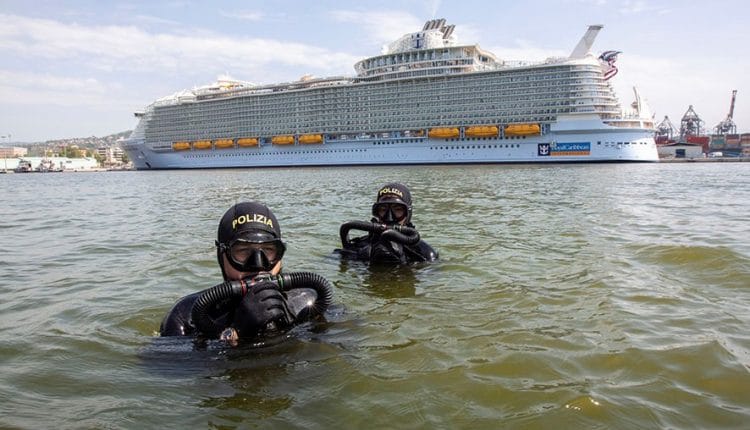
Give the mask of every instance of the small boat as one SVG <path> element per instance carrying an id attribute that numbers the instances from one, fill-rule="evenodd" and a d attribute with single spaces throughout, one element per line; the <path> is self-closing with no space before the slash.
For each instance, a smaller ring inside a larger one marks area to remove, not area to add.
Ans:
<path id="1" fill-rule="evenodd" d="M 294 136 L 292 135 L 281 135 L 279 136 L 274 136 L 271 140 L 272 144 L 277 145 L 285 145 L 294 144 Z"/>
<path id="2" fill-rule="evenodd" d="M 300 135 L 298 139 L 299 143 L 302 144 L 316 144 L 323 143 L 323 138 L 321 134 L 307 134 L 305 135 Z"/>
<path id="3" fill-rule="evenodd" d="M 200 150 L 211 149 L 212 145 L 210 140 L 198 140 L 193 143 L 193 148 L 196 150 Z"/>
<path id="4" fill-rule="evenodd" d="M 494 125 L 484 125 L 482 126 L 471 126 L 466 128 L 464 133 L 466 137 L 498 137 L 499 128 Z"/>
<path id="5" fill-rule="evenodd" d="M 527 136 L 536 135 L 540 134 L 541 130 L 539 124 L 512 124 L 505 126 L 504 131 L 505 136 Z"/>
<path id="6" fill-rule="evenodd" d="M 14 172 L 19 173 L 25 173 L 32 172 L 33 170 L 30 161 L 21 159 L 18 164 L 16 168 L 15 167 Z"/>
<path id="7" fill-rule="evenodd" d="M 221 149 L 230 148 L 234 147 L 234 143 L 233 139 L 218 139 L 214 141 L 214 145 L 216 149 Z"/>
<path id="8" fill-rule="evenodd" d="M 174 142 L 172 146 L 175 151 L 189 150 L 191 146 L 189 142 L 184 141 L 180 141 L 178 142 Z"/>
<path id="9" fill-rule="evenodd" d="M 258 139 L 253 137 L 254 138 L 241 138 L 237 140 L 237 145 L 240 147 L 249 147 L 258 146 Z"/>
<path id="10" fill-rule="evenodd" d="M 428 137 L 433 138 L 455 138 L 459 137 L 459 129 L 454 127 L 443 127 L 437 128 L 430 129 L 428 133 Z"/>
<path id="11" fill-rule="evenodd" d="M 40 164 L 34 169 L 38 172 L 46 173 L 49 172 L 59 172 L 63 170 L 61 169 L 56 167 L 55 163 L 51 160 L 46 158 L 41 160 Z"/>

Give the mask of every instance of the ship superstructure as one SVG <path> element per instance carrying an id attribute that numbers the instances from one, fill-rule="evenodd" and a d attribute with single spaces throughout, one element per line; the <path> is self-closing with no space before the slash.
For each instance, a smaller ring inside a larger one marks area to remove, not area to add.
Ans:
<path id="1" fill-rule="evenodd" d="M 503 61 L 476 45 L 459 45 L 452 26 L 441 19 L 428 21 L 421 31 L 408 34 L 389 45 L 382 54 L 355 63 L 355 77 L 302 78 L 298 81 L 269 85 L 258 85 L 227 79 L 219 80 L 216 84 L 178 93 L 156 101 L 135 116 L 141 121 L 123 146 L 137 169 L 325 165 L 540 162 L 553 161 L 658 161 L 653 123 L 637 95 L 632 112 L 624 113 L 608 81 L 616 73 L 615 62 L 618 51 L 607 51 L 597 58 L 589 51 L 601 26 L 591 26 L 568 58 L 551 58 L 538 63 Z"/>

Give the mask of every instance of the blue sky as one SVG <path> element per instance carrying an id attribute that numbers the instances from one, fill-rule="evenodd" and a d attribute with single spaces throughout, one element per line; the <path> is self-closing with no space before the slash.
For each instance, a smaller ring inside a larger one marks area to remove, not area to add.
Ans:
<path id="1" fill-rule="evenodd" d="M 632 102 L 632 87 L 636 85 L 659 121 L 667 114 L 675 126 L 691 104 L 710 129 L 727 116 L 732 89 L 738 90 L 734 119 L 741 132 L 750 131 L 750 60 L 748 56 L 750 37 L 750 6 L 744 1 L 561 0 L 491 1 L 466 0 L 292 1 L 0 1 L 0 135 L 11 135 L 13 141 L 29 142 L 72 137 L 101 136 L 134 128 L 136 121 L 132 114 L 157 99 L 186 88 L 213 83 L 220 74 L 259 84 L 298 80 L 302 76 L 354 75 L 353 63 L 365 57 L 379 54 L 382 46 L 406 33 L 419 30 L 427 19 L 446 18 L 463 44 L 477 44 L 506 60 L 535 60 L 568 55 L 590 24 L 604 24 L 592 51 L 598 53 L 609 49 L 622 51 L 617 63 L 620 71 L 612 80 L 623 106 Z"/>

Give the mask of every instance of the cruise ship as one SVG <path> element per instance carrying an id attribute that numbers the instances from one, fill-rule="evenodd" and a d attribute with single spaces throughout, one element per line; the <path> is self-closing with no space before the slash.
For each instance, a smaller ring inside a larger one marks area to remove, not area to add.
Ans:
<path id="1" fill-rule="evenodd" d="M 476 45 L 459 45 L 453 26 L 442 19 L 429 20 L 420 31 L 406 34 L 383 49 L 383 54 L 361 60 L 354 65 L 356 75 L 320 78 L 306 76 L 297 81 L 270 85 L 259 85 L 222 78 L 215 84 L 180 92 L 153 102 L 136 115 L 139 123 L 122 145 L 137 170 L 258 167 L 575 162 L 658 162 L 652 117 L 635 89 L 635 100 L 627 110 L 622 108 L 609 81 L 616 73 L 617 50 L 595 55 L 590 50 L 602 25 L 591 25 L 569 56 L 536 62 L 513 62 L 503 60 Z"/>

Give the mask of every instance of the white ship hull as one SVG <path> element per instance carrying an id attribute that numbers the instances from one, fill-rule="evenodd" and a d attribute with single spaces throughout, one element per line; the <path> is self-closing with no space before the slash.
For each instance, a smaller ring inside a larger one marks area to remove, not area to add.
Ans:
<path id="1" fill-rule="evenodd" d="M 603 126 L 601 129 L 552 132 L 544 135 L 515 138 L 476 138 L 434 139 L 421 137 L 375 138 L 328 141 L 322 144 L 262 145 L 257 147 L 157 152 L 144 143 L 131 141 L 125 148 L 135 167 L 140 170 L 159 169 L 324 166 L 435 164 L 610 162 L 658 162 L 658 154 L 651 130 L 628 129 Z"/>

